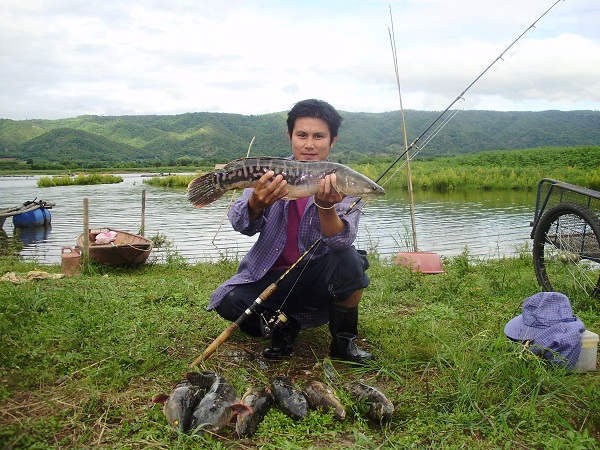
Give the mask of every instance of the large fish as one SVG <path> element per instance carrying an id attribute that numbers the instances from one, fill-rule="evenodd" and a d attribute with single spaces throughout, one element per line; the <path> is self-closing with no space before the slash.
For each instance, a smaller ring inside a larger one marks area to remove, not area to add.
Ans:
<path id="1" fill-rule="evenodd" d="M 236 431 L 239 437 L 249 437 L 254 435 L 258 427 L 270 409 L 274 400 L 270 390 L 267 388 L 249 388 L 242 398 L 241 403 L 249 407 L 253 412 L 249 414 L 241 414 L 236 417 Z"/>
<path id="2" fill-rule="evenodd" d="M 302 385 L 302 390 L 311 408 L 315 409 L 320 407 L 325 412 L 333 411 L 333 415 L 337 420 L 342 421 L 346 418 L 346 412 L 340 401 L 336 396 L 332 389 L 320 381 L 315 380 L 311 380 Z"/>
<path id="3" fill-rule="evenodd" d="M 299 388 L 286 376 L 276 376 L 271 382 L 271 390 L 276 403 L 283 413 L 295 420 L 300 420 L 306 418 L 309 413 L 309 404 Z"/>
<path id="4" fill-rule="evenodd" d="M 198 387 L 200 389 L 207 389 L 207 393 L 199 402 L 193 412 L 190 425 L 190 429 L 195 434 L 200 434 L 206 431 L 213 433 L 217 432 L 227 425 L 235 414 L 248 414 L 253 411 L 247 406 L 240 403 L 234 387 L 229 381 L 213 372 L 187 372 L 185 377 L 191 385 Z"/>
<path id="5" fill-rule="evenodd" d="M 287 182 L 288 193 L 287 198 L 291 199 L 311 196 L 318 192 L 321 180 L 328 174 L 336 174 L 337 186 L 338 190 L 349 196 L 360 197 L 367 195 L 384 195 L 384 189 L 367 177 L 343 165 L 327 161 L 301 161 L 271 157 L 257 157 L 236 159 L 228 164 L 221 170 L 208 173 L 191 181 L 188 186 L 188 199 L 195 207 L 200 208 L 213 202 L 222 196 L 227 190 L 254 187 L 259 179 L 267 172 L 271 170 L 277 175 L 281 174 Z"/>
<path id="6" fill-rule="evenodd" d="M 185 380 L 177 384 L 171 394 L 155 394 L 151 400 L 155 403 L 163 405 L 163 412 L 170 426 L 176 430 L 182 432 L 187 432 L 190 428 L 193 411 L 206 391 L 196 386 L 193 386 Z"/>
<path id="7" fill-rule="evenodd" d="M 344 383 L 345 389 L 353 396 L 360 400 L 370 404 L 369 409 L 366 415 L 373 420 L 380 422 L 389 420 L 394 410 L 394 406 L 390 400 L 378 389 L 374 387 L 359 381 Z"/>

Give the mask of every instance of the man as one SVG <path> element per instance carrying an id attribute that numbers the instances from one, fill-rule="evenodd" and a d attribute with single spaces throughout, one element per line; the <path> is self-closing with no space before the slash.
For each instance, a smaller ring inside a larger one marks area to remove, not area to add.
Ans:
<path id="1" fill-rule="evenodd" d="M 256 242 L 241 262 L 236 274 L 216 289 L 211 298 L 208 310 L 214 309 L 225 319 L 235 321 L 269 285 L 276 281 L 314 242 L 321 238 L 319 245 L 305 257 L 303 261 L 279 282 L 275 291 L 262 303 L 260 312 L 243 321 L 239 329 L 252 336 L 264 335 L 265 323 L 280 310 L 288 317 L 287 326 L 272 331 L 272 344 L 262 352 L 265 358 L 275 360 L 291 355 L 294 341 L 302 329 L 319 326 L 328 322 L 332 338 L 330 353 L 332 357 L 359 363 L 373 359 L 372 355 L 356 347 L 359 302 L 364 288 L 370 283 L 365 272 L 369 265 L 364 252 L 356 250 L 352 245 L 356 237 L 361 207 L 361 202 L 349 210 L 356 198 L 347 197 L 336 189 L 336 174 L 327 175 L 321 182 L 319 192 L 311 197 L 287 201 L 287 183 L 282 176 L 270 171 L 263 175 L 254 188 L 245 189 L 241 197 L 231 207 L 228 216 L 234 229 L 246 235 L 260 233 Z M 311 99 L 299 102 L 288 113 L 287 125 L 293 160 L 325 161 L 338 139 L 338 130 L 343 117 L 329 104 L 320 100 Z"/>

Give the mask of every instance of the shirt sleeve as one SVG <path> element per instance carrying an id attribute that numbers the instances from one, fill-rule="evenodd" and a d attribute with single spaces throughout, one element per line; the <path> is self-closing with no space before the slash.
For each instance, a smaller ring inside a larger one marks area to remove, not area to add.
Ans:
<path id="1" fill-rule="evenodd" d="M 246 235 L 251 236 L 255 234 L 261 230 L 264 220 L 264 214 L 261 214 L 260 217 L 253 222 L 250 221 L 249 214 L 248 201 L 253 192 L 253 188 L 246 188 L 243 192 L 241 197 L 233 203 L 227 214 L 230 222 L 234 230 Z"/>
<path id="2" fill-rule="evenodd" d="M 357 234 L 362 205 L 362 201 L 360 201 L 348 212 L 346 212 L 350 206 L 357 198 L 347 198 L 336 207 L 338 215 L 345 224 L 345 228 L 339 233 L 333 236 L 323 238 L 324 243 L 336 250 L 350 247 L 355 241 Z"/>

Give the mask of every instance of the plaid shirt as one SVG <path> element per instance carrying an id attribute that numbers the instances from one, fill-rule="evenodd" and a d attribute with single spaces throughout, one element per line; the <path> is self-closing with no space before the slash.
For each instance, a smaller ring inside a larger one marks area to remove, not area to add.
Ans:
<path id="1" fill-rule="evenodd" d="M 271 268 L 283 250 L 287 235 L 288 201 L 280 200 L 265 210 L 257 220 L 250 222 L 249 216 L 248 201 L 253 191 L 252 187 L 244 190 L 242 196 L 232 206 L 228 213 L 228 217 L 234 229 L 243 234 L 250 236 L 260 233 L 257 241 L 242 260 L 235 275 L 216 289 L 211 296 L 209 305 L 207 309 L 211 310 L 219 305 L 222 299 L 237 285 L 253 282 L 262 278 Z M 298 236 L 298 246 L 301 255 L 318 239 L 323 240 L 314 250 L 310 259 L 314 260 L 329 252 L 350 247 L 356 238 L 362 204 L 361 200 L 348 214 L 344 214 L 357 198 L 353 197 L 347 197 L 335 205 L 338 215 L 346 225 L 345 229 L 336 235 L 327 238 L 321 233 L 320 222 L 317 208 L 314 203 L 314 197 L 310 197 L 308 201 L 306 208 L 300 222 Z"/>

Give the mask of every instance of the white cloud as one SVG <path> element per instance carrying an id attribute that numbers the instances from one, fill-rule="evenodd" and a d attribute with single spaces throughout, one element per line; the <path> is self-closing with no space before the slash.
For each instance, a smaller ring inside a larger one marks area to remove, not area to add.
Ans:
<path id="1" fill-rule="evenodd" d="M 175 0 L 171 2 L 131 0 L 118 2 L 62 0 L 34 1 L 0 0 L 0 117 L 17 119 L 70 117 L 83 114 L 171 114 L 198 111 L 215 111 L 256 114 L 287 110 L 296 101 L 310 97 L 323 98 L 342 110 L 375 112 L 399 109 L 399 104 L 388 30 L 390 26 L 390 2 L 381 0 L 283 1 L 265 0 Z M 497 56 L 555 2 L 551 0 L 487 2 L 475 0 L 396 0 L 391 2 L 404 108 L 444 110 Z M 505 54 L 467 93 L 457 105 L 461 108 L 507 110 L 598 109 L 600 98 L 600 36 L 600 7 L 595 0 L 566 1 L 558 3 Z"/>

